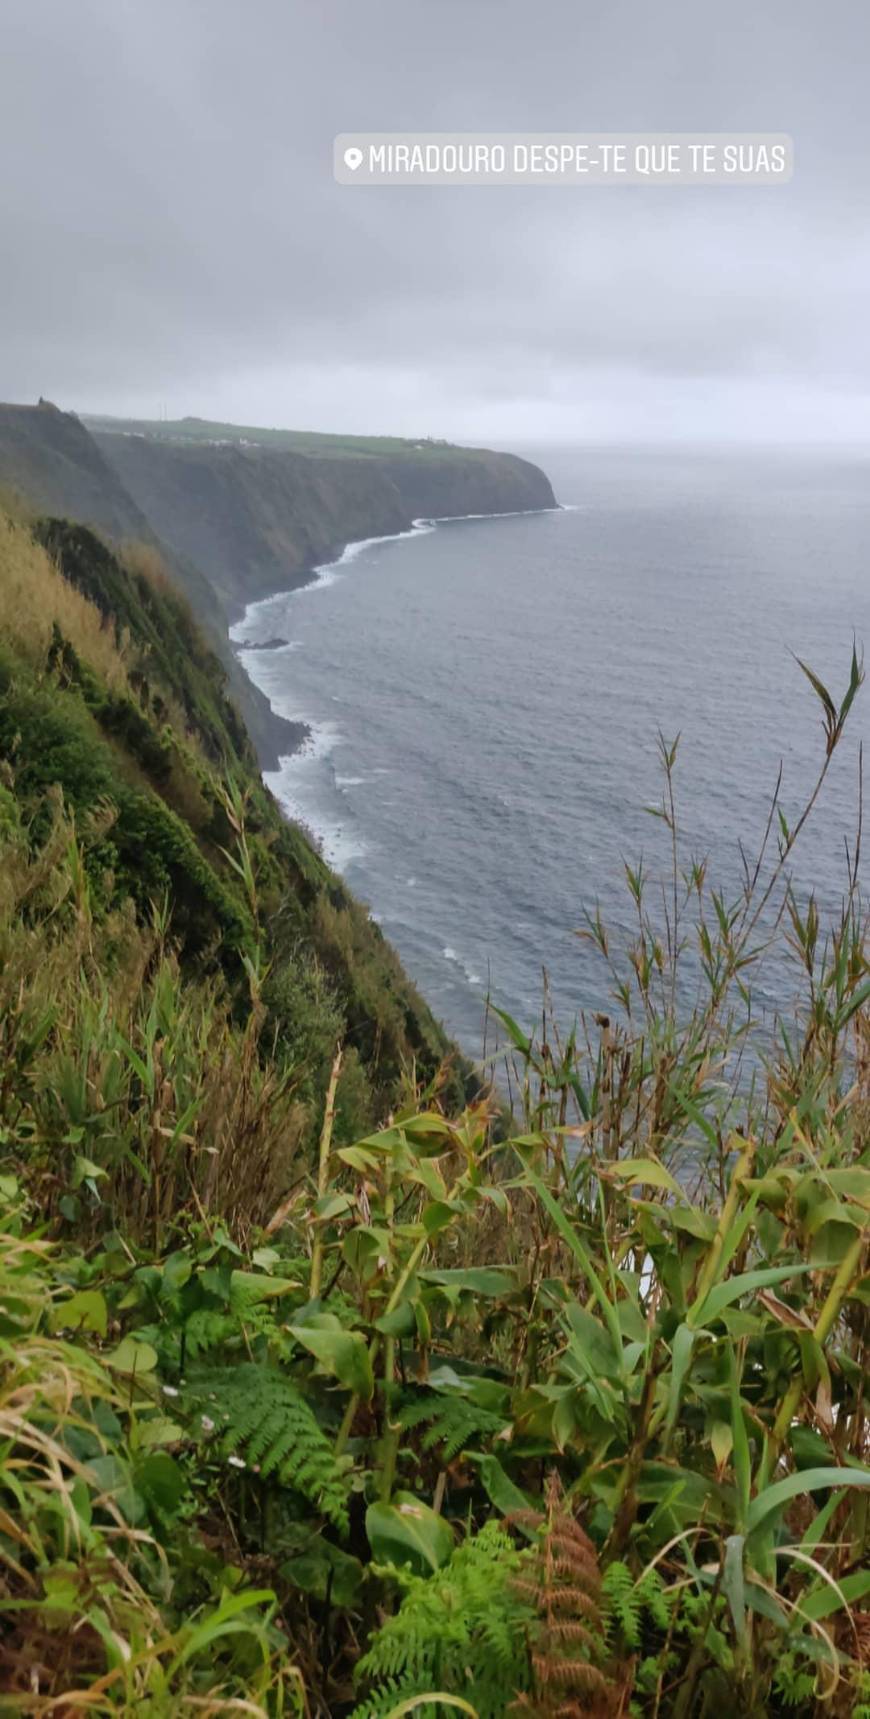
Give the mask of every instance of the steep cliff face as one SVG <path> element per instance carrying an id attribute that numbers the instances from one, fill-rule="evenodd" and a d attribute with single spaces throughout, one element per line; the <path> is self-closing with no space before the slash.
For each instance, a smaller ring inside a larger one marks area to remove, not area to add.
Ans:
<path id="1" fill-rule="evenodd" d="M 158 550 L 219 654 L 264 766 L 271 765 L 299 739 L 299 728 L 278 718 L 242 672 L 227 643 L 227 624 L 251 601 L 303 582 L 313 568 L 337 557 L 348 542 L 407 530 L 416 519 L 554 507 L 553 491 L 543 471 L 516 456 L 428 441 L 416 443 L 395 438 L 358 438 L 251 429 L 187 419 L 171 425 L 94 418 L 90 429 L 79 418 L 42 403 L 36 407 L 0 404 L 0 491 L 17 493 L 34 509 L 93 525 L 114 544 L 136 539 Z"/>
<path id="2" fill-rule="evenodd" d="M 132 541 L 146 544 L 159 554 L 171 578 L 186 598 L 225 671 L 230 692 L 240 708 L 264 766 L 274 765 L 281 753 L 290 751 L 300 736 L 300 727 L 275 716 L 265 698 L 246 677 L 228 644 L 227 616 L 206 573 L 190 558 L 172 549 L 160 536 L 79 418 L 44 402 L 37 407 L 0 403 L 0 496 L 25 503 L 33 512 L 58 515 L 92 526 L 114 545 Z"/>
<path id="3" fill-rule="evenodd" d="M 310 438 L 309 451 L 275 441 L 256 444 L 204 440 L 200 433 L 176 438 L 96 429 L 95 441 L 127 490 L 166 542 L 204 569 L 232 613 L 250 601 L 299 582 L 314 566 L 334 558 L 349 541 L 406 530 L 415 518 L 499 512 L 555 506 L 549 481 L 537 467 L 514 456 L 429 443 L 404 445 L 396 442 L 345 442 L 321 452 L 318 438 Z"/>
<path id="4" fill-rule="evenodd" d="M 186 445 L 139 437 L 97 433 L 101 452 L 167 543 L 205 569 L 229 612 L 236 615 L 247 602 L 299 582 L 314 566 L 335 556 L 349 540 L 403 529 L 409 519 L 396 489 L 373 462 L 319 460 L 271 449 Z"/>
<path id="5" fill-rule="evenodd" d="M 72 517 L 101 530 L 118 542 L 124 539 L 153 540 L 154 531 L 79 418 L 43 401 L 37 406 L 0 403 L 0 485 L 8 493 L 17 494 L 34 509 Z"/>
<path id="6" fill-rule="evenodd" d="M 439 458 L 418 462 L 407 459 L 385 459 L 382 463 L 389 480 L 395 485 L 406 511 L 413 517 L 439 518 L 478 513 L 485 514 L 548 508 L 556 505 L 550 482 L 537 466 L 514 455 L 483 450 L 445 450 Z"/>

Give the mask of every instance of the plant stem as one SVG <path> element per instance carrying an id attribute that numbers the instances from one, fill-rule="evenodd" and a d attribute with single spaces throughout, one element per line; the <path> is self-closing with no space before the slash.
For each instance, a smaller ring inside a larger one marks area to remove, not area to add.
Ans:
<path id="1" fill-rule="evenodd" d="M 714 1284 L 728 1232 L 736 1215 L 741 1188 L 750 1175 L 754 1162 L 756 1147 L 754 1140 L 745 1143 L 732 1175 L 729 1191 L 722 1210 L 711 1247 L 700 1275 L 694 1305 L 700 1312 L 707 1295 Z"/>
<path id="2" fill-rule="evenodd" d="M 334 1119 L 336 1090 L 342 1062 L 342 1047 L 338 1045 L 330 1073 L 320 1140 L 317 1190 L 319 1200 L 325 1196 L 328 1188 L 330 1151 Z M 309 1299 L 313 1300 L 319 1298 L 322 1281 L 323 1257 L 323 1226 L 318 1222 L 312 1252 Z"/>
<path id="3" fill-rule="evenodd" d="M 820 1346 L 824 1344 L 832 1330 L 855 1275 L 860 1266 L 865 1236 L 859 1232 L 838 1269 L 812 1332 L 813 1337 Z M 797 1409 L 803 1389 L 802 1373 L 798 1372 L 784 1395 L 772 1430 L 767 1439 L 759 1470 L 758 1485 L 759 1490 L 768 1483 L 783 1443 Z"/>

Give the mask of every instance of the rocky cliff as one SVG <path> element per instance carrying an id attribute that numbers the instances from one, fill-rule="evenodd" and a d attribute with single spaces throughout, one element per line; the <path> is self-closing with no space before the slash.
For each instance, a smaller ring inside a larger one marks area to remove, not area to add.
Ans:
<path id="1" fill-rule="evenodd" d="M 482 450 L 466 450 L 435 443 L 407 444 L 371 441 L 340 442 L 336 451 L 319 451 L 318 439 L 311 438 L 308 451 L 280 444 L 178 436 L 174 438 L 96 428 L 93 439 L 123 485 L 167 544 L 205 570 L 231 614 L 253 599 L 290 587 L 317 565 L 336 557 L 349 541 L 406 530 L 415 519 L 551 507 L 556 505 L 548 479 L 537 467 L 514 456 Z"/>
<path id="2" fill-rule="evenodd" d="M 112 543 L 141 540 L 159 552 L 218 653 L 264 765 L 270 765 L 298 739 L 298 728 L 279 719 L 243 674 L 228 645 L 227 625 L 251 601 L 302 582 L 314 567 L 337 557 L 348 542 L 403 531 L 416 519 L 548 508 L 556 504 L 548 479 L 536 466 L 512 455 L 430 441 L 332 436 L 252 429 L 188 419 L 172 424 L 79 418 L 42 401 L 38 406 L 0 405 L 0 494 L 17 497 L 39 512 L 64 516 L 96 528 Z"/>
<path id="3" fill-rule="evenodd" d="M 300 728 L 276 716 L 266 699 L 245 675 L 230 648 L 227 635 L 228 618 L 210 580 L 196 563 L 164 542 L 79 418 L 44 401 L 37 406 L 0 404 L 0 500 L 37 514 L 56 514 L 92 527 L 115 546 L 128 542 L 146 543 L 160 555 L 173 582 L 180 588 L 224 668 L 230 692 L 240 709 L 264 766 L 272 765 L 298 741 Z"/>

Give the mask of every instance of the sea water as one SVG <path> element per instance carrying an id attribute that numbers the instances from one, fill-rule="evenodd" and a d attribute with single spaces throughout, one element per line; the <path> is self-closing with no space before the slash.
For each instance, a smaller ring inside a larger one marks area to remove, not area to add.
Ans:
<path id="1" fill-rule="evenodd" d="M 794 657 L 803 658 L 839 696 L 846 687 L 853 637 L 870 640 L 870 453 L 857 452 L 607 449 L 531 451 L 551 476 L 560 511 L 420 525 L 402 537 L 357 544 L 303 588 L 252 606 L 233 632 L 237 641 L 286 640 L 271 650 L 240 650 L 247 670 L 281 713 L 310 724 L 309 742 L 266 778 L 291 817 L 302 820 L 396 946 L 433 1009 L 473 1056 L 481 1053 L 486 992 L 527 1026 L 539 1018 L 544 969 L 561 1019 L 608 1005 L 612 981 L 578 930 L 597 905 L 619 949 L 635 923 L 623 866 L 642 857 L 651 880 L 669 865 L 669 833 L 646 809 L 661 799 L 657 736 L 681 736 L 675 783 L 686 854 L 707 857 L 711 874 L 732 894 L 740 888 L 742 855 L 758 847 L 781 763 L 781 806 L 792 821 L 824 758 L 819 706 Z M 816 888 L 822 908 L 835 913 L 846 879 L 844 842 L 855 842 L 858 741 L 867 733 L 870 690 L 863 692 L 792 867 L 798 889 Z M 760 1007 L 786 1007 L 797 975 L 779 960 L 759 974 Z"/>

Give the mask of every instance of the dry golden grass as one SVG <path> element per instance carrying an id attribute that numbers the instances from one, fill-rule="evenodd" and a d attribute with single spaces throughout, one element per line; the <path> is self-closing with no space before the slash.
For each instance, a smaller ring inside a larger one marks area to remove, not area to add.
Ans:
<path id="1" fill-rule="evenodd" d="M 17 644 L 30 660 L 43 661 L 50 646 L 55 622 L 84 662 L 115 692 L 129 692 L 128 675 L 123 649 L 118 648 L 112 629 L 106 626 L 97 607 L 64 579 L 45 549 L 34 540 L 25 526 L 0 513 L 0 636 Z"/>

